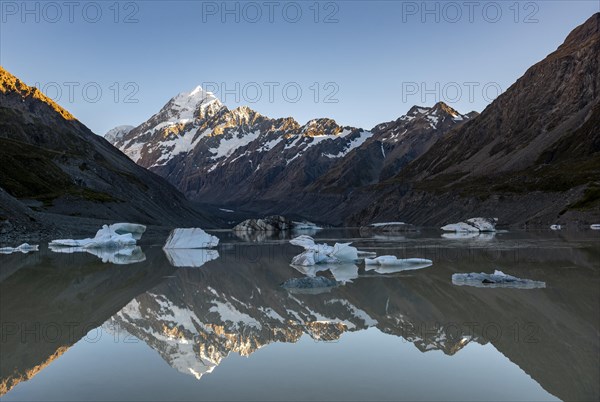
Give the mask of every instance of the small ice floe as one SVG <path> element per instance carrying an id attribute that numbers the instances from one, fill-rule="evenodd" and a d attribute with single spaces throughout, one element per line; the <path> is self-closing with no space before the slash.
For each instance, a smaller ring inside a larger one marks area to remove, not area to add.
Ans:
<path id="1" fill-rule="evenodd" d="M 554 224 L 550 226 L 550 229 L 553 230 L 560 230 L 562 229 L 561 225 L 558 224 Z"/>
<path id="2" fill-rule="evenodd" d="M 498 219 L 496 218 L 486 218 L 478 217 L 469 219 L 465 222 L 459 222 L 454 224 L 450 224 L 442 227 L 441 229 L 445 231 L 456 232 L 494 232 L 496 231 L 495 227 Z"/>
<path id="3" fill-rule="evenodd" d="M 337 285 L 337 281 L 321 276 L 311 277 L 296 278 L 290 279 L 283 283 L 281 286 L 286 289 L 293 292 L 304 293 L 320 293 L 324 291 L 328 291 Z"/>
<path id="4" fill-rule="evenodd" d="M 367 258 L 365 260 L 365 271 L 374 271 L 381 274 L 387 274 L 410 270 L 416 270 L 428 267 L 433 264 L 432 260 L 419 258 L 399 259 L 394 256 L 387 255 L 371 259 Z"/>
<path id="5" fill-rule="evenodd" d="M 25 254 L 29 253 L 30 252 L 39 251 L 39 246 L 37 245 L 29 245 L 28 243 L 24 243 L 19 246 L 15 248 L 12 247 L 8 247 L 0 248 L 0 254 L 10 254 L 18 252 Z"/>
<path id="6" fill-rule="evenodd" d="M 368 258 L 365 259 L 365 265 L 395 266 L 401 266 L 420 265 L 427 264 L 431 265 L 434 263 L 428 259 L 419 258 L 399 259 L 395 256 L 389 255 L 384 255 L 372 259 Z"/>
<path id="7" fill-rule="evenodd" d="M 175 267 L 180 267 L 197 268 L 202 266 L 207 262 L 219 258 L 219 253 L 217 250 L 205 249 L 163 249 L 171 265 Z"/>
<path id="8" fill-rule="evenodd" d="M 350 246 L 351 243 L 335 243 L 334 247 L 326 244 L 316 244 L 313 238 L 306 235 L 302 235 L 290 240 L 291 244 L 302 247 L 306 250 L 292 259 L 292 265 L 309 266 L 326 263 L 331 264 L 347 262 L 354 262 L 359 259 L 358 250 L 354 247 Z"/>
<path id="9" fill-rule="evenodd" d="M 386 235 L 404 233 L 418 230 L 413 225 L 402 222 L 379 222 L 377 223 L 372 223 L 366 226 L 361 226 L 359 230 L 361 236 L 366 237 L 375 236 L 383 234 L 388 234 Z"/>
<path id="10" fill-rule="evenodd" d="M 79 240 L 69 239 L 62 239 L 54 240 L 49 243 L 49 246 L 56 248 L 57 247 L 79 247 L 87 249 L 90 248 L 122 248 L 128 246 L 132 246 L 136 245 L 136 240 L 131 233 L 119 234 L 105 224 L 96 234 L 94 238 L 88 238 Z"/>
<path id="11" fill-rule="evenodd" d="M 394 226 L 403 226 L 407 224 L 403 222 L 381 222 L 379 223 L 372 223 L 368 226 L 375 227 Z"/>
<path id="12" fill-rule="evenodd" d="M 506 274 L 496 269 L 493 274 L 479 273 L 461 273 L 452 275 L 452 284 L 461 286 L 464 285 L 478 287 L 503 288 L 533 289 L 536 288 L 545 288 L 546 286 L 545 282 L 531 280 L 529 279 L 522 279 Z"/>
<path id="13" fill-rule="evenodd" d="M 311 235 L 315 235 L 318 231 L 324 229 L 314 223 L 306 221 L 293 221 L 292 224 L 292 231 L 298 233 L 302 233 Z"/>
<path id="14" fill-rule="evenodd" d="M 133 238 L 139 241 L 146 230 L 146 226 L 140 224 L 128 223 L 116 223 L 110 225 L 109 228 L 113 231 L 118 234 L 124 234 L 131 233 Z"/>
<path id="15" fill-rule="evenodd" d="M 85 252 L 93 255 L 101 259 L 103 263 L 109 263 L 117 265 L 126 265 L 145 261 L 146 257 L 142 250 L 139 246 L 127 246 L 119 249 L 97 248 L 69 247 L 49 245 L 50 250 L 57 253 L 64 253 L 69 254 L 74 253 Z"/>
<path id="16" fill-rule="evenodd" d="M 220 240 L 215 236 L 209 234 L 199 228 L 178 228 L 171 231 L 169 236 L 163 249 L 199 249 L 216 247 Z"/>
<path id="17" fill-rule="evenodd" d="M 589 227 L 593 230 L 600 230 L 600 224 L 593 224 Z"/>
<path id="18" fill-rule="evenodd" d="M 233 213 L 236 211 L 232 210 L 223 208 L 219 208 L 219 210 L 227 213 Z"/>

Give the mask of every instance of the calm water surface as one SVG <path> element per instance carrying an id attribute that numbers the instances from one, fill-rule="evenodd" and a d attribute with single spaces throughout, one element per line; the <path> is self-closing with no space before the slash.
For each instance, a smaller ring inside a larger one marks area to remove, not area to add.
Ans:
<path id="1" fill-rule="evenodd" d="M 365 270 L 363 264 L 347 265 L 315 273 L 339 280 L 336 287 L 324 291 L 292 292 L 279 286 L 289 279 L 304 276 L 288 262 L 302 250 L 288 244 L 286 239 L 239 238 L 228 232 L 215 233 L 222 239 L 216 253 L 164 253 L 158 243 L 145 245 L 132 256 L 61 254 L 45 249 L 33 254 L 0 256 L 0 315 L 1 327 L 0 394 L 2 401 L 61 400 L 598 400 L 600 383 L 599 329 L 600 305 L 600 232 L 513 232 L 469 239 L 446 239 L 437 232 L 417 232 L 399 236 L 374 236 L 354 230 L 323 230 L 314 237 L 324 242 L 351 241 L 360 249 L 404 257 L 433 259 L 432 267 L 388 274 Z M 546 282 L 542 289 L 494 289 L 452 285 L 452 273 L 491 272 L 496 268 L 515 276 Z"/>

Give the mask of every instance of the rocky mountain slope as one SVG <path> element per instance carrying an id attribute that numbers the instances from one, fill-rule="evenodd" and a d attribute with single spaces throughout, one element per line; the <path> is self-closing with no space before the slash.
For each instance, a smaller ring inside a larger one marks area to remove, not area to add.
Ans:
<path id="1" fill-rule="evenodd" d="M 571 33 L 557 50 L 529 69 L 522 77 L 472 121 L 454 130 L 399 174 L 378 186 L 366 189 L 363 198 L 369 198 L 368 206 L 350 220 L 356 222 L 402 216 L 407 219 L 424 223 L 437 223 L 447 219 L 464 218 L 468 215 L 489 214 L 501 217 L 504 222 L 519 223 L 547 223 L 555 220 L 591 222 L 600 218 L 600 73 L 600 13 L 597 13 Z M 378 194 L 374 197 L 366 196 L 367 191 Z"/>
<path id="2" fill-rule="evenodd" d="M 60 216 L 94 218 L 104 220 L 124 220 L 157 225 L 171 225 L 187 222 L 211 223 L 209 219 L 198 211 L 175 189 L 163 179 L 137 165 L 101 137 L 94 134 L 65 110 L 34 88 L 28 86 L 4 69 L 0 68 L 0 183 L 2 204 L 3 218 L 21 222 L 29 220 L 45 226 L 61 220 Z"/>
<path id="3" fill-rule="evenodd" d="M 442 103 L 429 107 L 415 107 L 396 121 L 381 124 L 368 131 L 339 125 L 331 119 L 315 119 L 302 126 L 291 118 L 270 119 L 246 107 L 229 110 L 213 95 L 199 88 L 175 97 L 145 123 L 114 140 L 114 144 L 139 164 L 164 177 L 190 198 L 234 209 L 242 208 L 260 214 L 280 214 L 303 217 L 327 224 L 360 224 L 384 220 L 400 220 L 422 225 L 437 225 L 478 215 L 499 217 L 501 222 L 509 224 L 545 224 L 560 222 L 590 223 L 600 219 L 600 153 L 598 125 L 600 75 L 598 69 L 600 58 L 599 13 L 572 32 L 557 50 L 531 68 L 479 116 L 475 113 L 463 115 Z"/>
<path id="4" fill-rule="evenodd" d="M 177 95 L 146 122 L 118 138 L 109 136 L 113 143 L 137 163 L 164 177 L 186 194 L 191 199 L 233 207 L 240 206 L 261 213 L 285 207 L 291 214 L 310 215 L 297 200 L 305 193 L 319 194 L 325 192 L 346 193 L 357 187 L 376 183 L 397 173 L 411 161 L 422 154 L 445 133 L 470 119 L 474 114 L 462 115 L 442 102 L 432 107 L 413 107 L 408 114 L 394 121 L 378 125 L 372 131 L 340 126 L 331 119 L 315 119 L 302 126 L 291 118 L 273 119 L 263 116 L 247 107 L 230 110 L 211 94 L 198 87 L 190 92 Z"/>

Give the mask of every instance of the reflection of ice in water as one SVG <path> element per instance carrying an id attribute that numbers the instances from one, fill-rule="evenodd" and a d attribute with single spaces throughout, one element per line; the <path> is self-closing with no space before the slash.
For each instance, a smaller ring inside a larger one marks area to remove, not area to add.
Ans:
<path id="1" fill-rule="evenodd" d="M 219 258 L 219 254 L 217 250 L 203 249 L 163 249 L 170 263 L 175 267 L 200 267 L 209 261 Z"/>
<path id="2" fill-rule="evenodd" d="M 95 256 L 101 259 L 103 263 L 110 263 L 118 265 L 126 265 L 145 261 L 146 257 L 142 250 L 139 246 L 130 247 L 126 247 L 118 249 L 105 249 L 95 248 L 73 247 L 56 246 L 50 245 L 49 249 L 54 252 L 59 253 L 64 253 L 68 254 L 82 252 L 86 252 Z"/>
<path id="3" fill-rule="evenodd" d="M 495 288 L 499 287 L 506 288 L 531 289 L 538 288 L 545 288 L 546 286 L 545 282 L 531 280 L 529 279 L 522 279 L 503 273 L 502 271 L 496 270 L 493 274 L 479 273 L 460 273 L 452 275 L 452 283 L 459 286 L 466 285 L 466 286 L 483 287 Z"/>
<path id="4" fill-rule="evenodd" d="M 441 235 L 442 238 L 449 239 L 468 239 L 483 240 L 485 241 L 494 239 L 496 232 L 455 232 L 451 233 L 445 233 Z"/>
<path id="5" fill-rule="evenodd" d="M 358 278 L 358 267 L 354 264 L 344 264 L 321 264 L 309 266 L 290 265 L 299 272 L 309 277 L 316 277 L 317 273 L 329 270 L 337 282 L 344 284 Z"/>
<path id="6" fill-rule="evenodd" d="M 24 243 L 19 246 L 15 248 L 11 247 L 6 247 L 0 248 L 0 254 L 10 254 L 14 253 L 19 252 L 26 254 L 30 252 L 39 251 L 39 246 L 37 245 L 29 245 L 28 243 Z"/>

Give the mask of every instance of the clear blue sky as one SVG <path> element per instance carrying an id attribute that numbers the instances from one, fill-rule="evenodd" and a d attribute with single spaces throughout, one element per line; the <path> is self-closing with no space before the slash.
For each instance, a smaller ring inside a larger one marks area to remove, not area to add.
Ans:
<path id="1" fill-rule="evenodd" d="M 98 134 L 102 134 L 116 125 L 141 123 L 157 111 L 173 96 L 203 83 L 217 83 L 217 96 L 223 99 L 222 89 L 230 90 L 224 101 L 230 107 L 246 104 L 263 114 L 272 117 L 294 116 L 301 124 L 314 117 L 333 117 L 339 124 L 370 128 L 380 122 L 396 119 L 415 104 L 430 105 L 442 99 L 460 111 L 483 110 L 499 89 L 505 90 L 530 66 L 557 48 L 572 29 L 600 10 L 600 1 L 523 1 L 469 2 L 342 1 L 304 1 L 210 2 L 200 1 L 120 1 L 75 1 L 73 6 L 58 2 L 26 2 L 1 0 L 0 64 L 29 84 L 39 83 L 49 97 L 58 98 L 58 86 L 62 95 L 57 101 Z M 301 96 L 295 95 L 298 87 L 303 91 Z"/>

